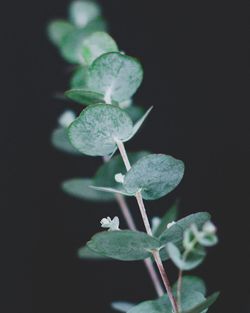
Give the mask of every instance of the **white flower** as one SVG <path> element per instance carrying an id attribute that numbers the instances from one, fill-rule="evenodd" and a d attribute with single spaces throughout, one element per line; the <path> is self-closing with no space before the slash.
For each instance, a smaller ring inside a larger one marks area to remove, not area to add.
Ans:
<path id="1" fill-rule="evenodd" d="M 74 112 L 70 110 L 67 110 L 59 117 L 58 122 L 61 127 L 66 128 L 75 120 L 76 116 Z"/>
<path id="2" fill-rule="evenodd" d="M 176 222 L 174 221 L 171 222 L 167 224 L 167 229 L 168 229 L 173 226 Z"/>
<path id="3" fill-rule="evenodd" d="M 124 176 L 126 176 L 120 173 L 116 173 L 118 174 L 115 174 L 115 181 L 119 183 L 122 183 L 123 185 L 124 181 Z"/>
<path id="4" fill-rule="evenodd" d="M 116 215 L 112 220 L 110 217 L 104 218 L 100 221 L 102 229 L 103 228 L 108 228 L 108 231 L 113 231 L 120 230 L 119 227 L 119 219 Z"/>
<path id="5" fill-rule="evenodd" d="M 210 221 L 208 221 L 204 224 L 202 229 L 205 234 L 207 234 L 211 235 L 215 234 L 217 230 L 215 225 Z"/>

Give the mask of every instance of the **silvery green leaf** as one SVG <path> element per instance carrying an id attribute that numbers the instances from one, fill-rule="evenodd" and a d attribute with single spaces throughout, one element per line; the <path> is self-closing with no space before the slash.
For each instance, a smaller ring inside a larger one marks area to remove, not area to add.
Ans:
<path id="1" fill-rule="evenodd" d="M 88 24 L 88 26 L 82 29 L 75 29 L 65 35 L 62 40 L 60 44 L 60 49 L 62 57 L 68 62 L 71 63 L 75 64 L 79 64 L 83 63 L 83 60 L 81 51 L 82 45 L 84 41 L 92 32 L 99 31 L 103 30 L 105 27 L 105 22 L 100 18 L 97 19 Z"/>
<path id="2" fill-rule="evenodd" d="M 80 89 L 84 88 L 84 87 L 86 83 L 87 77 L 87 73 L 88 71 L 86 66 L 80 65 L 74 72 L 70 80 L 70 87 L 73 89 Z"/>
<path id="3" fill-rule="evenodd" d="M 105 104 L 105 102 L 104 95 L 102 94 L 87 90 L 80 88 L 74 88 L 76 89 L 72 89 L 65 92 L 65 96 L 71 100 L 72 100 L 80 104 L 87 105 L 98 104 L 102 103 Z M 117 105 L 117 102 L 113 101 L 112 102 L 113 105 Z"/>
<path id="4" fill-rule="evenodd" d="M 142 158 L 135 163 L 125 176 L 124 183 L 124 188 L 127 192 L 131 194 L 135 194 L 136 192 L 141 191 L 143 198 L 147 200 L 152 200 L 157 199 L 167 194 L 173 190 L 180 182 L 183 176 L 184 172 L 184 166 L 183 162 L 172 157 L 167 155 L 159 154 L 152 154 Z"/>
<path id="5" fill-rule="evenodd" d="M 134 304 L 129 302 L 119 301 L 114 301 L 116 302 L 112 302 L 111 305 L 112 309 L 113 309 L 120 312 L 125 312 L 125 313 L 130 309 L 136 305 Z"/>
<path id="6" fill-rule="evenodd" d="M 182 281 L 182 289 L 181 287 L 182 292 L 188 292 L 191 294 L 192 291 L 196 291 L 199 292 L 205 296 L 206 294 L 206 286 L 204 282 L 201 278 L 196 276 L 189 275 L 187 276 L 183 276 Z M 177 283 L 178 285 L 177 281 L 173 286 L 173 292 L 176 293 L 177 291 Z"/>
<path id="7" fill-rule="evenodd" d="M 171 304 L 167 295 L 163 295 L 163 296 L 155 300 L 151 300 L 145 301 L 133 307 L 129 310 L 128 309 L 127 313 L 172 313 L 172 309 Z"/>
<path id="8" fill-rule="evenodd" d="M 117 156 L 112 157 L 109 161 L 101 165 L 99 169 L 97 171 L 95 175 L 93 180 L 94 184 L 94 186 L 100 186 L 114 188 L 119 189 L 122 185 L 116 182 L 115 177 L 116 174 L 119 173 L 125 174 L 126 173 L 126 169 L 123 161 L 120 155 L 115 155 Z M 131 165 L 132 165 L 138 160 L 142 157 L 149 154 L 149 152 L 143 151 L 139 151 L 141 152 L 136 152 L 128 153 L 128 157 L 130 161 Z"/>
<path id="9" fill-rule="evenodd" d="M 69 17 L 72 23 L 74 23 L 77 27 L 84 28 L 87 24 L 101 15 L 101 10 L 97 3 L 90 1 L 74 1 L 70 4 L 69 11 Z"/>
<path id="10" fill-rule="evenodd" d="M 84 40 L 82 47 L 82 54 L 84 62 L 87 66 L 91 65 L 95 59 L 96 59 L 105 53 L 118 51 L 118 48 L 116 43 L 110 35 L 104 32 L 96 32 L 91 35 Z"/>
<path id="11" fill-rule="evenodd" d="M 74 30 L 74 26 L 68 22 L 64 20 L 59 20 L 61 19 L 57 20 L 54 20 L 49 23 L 47 29 L 48 36 L 52 43 L 57 46 L 60 46 L 63 39 L 68 33 Z"/>
<path id="12" fill-rule="evenodd" d="M 191 270 L 195 268 L 202 263 L 206 255 L 204 248 L 200 247 L 198 247 L 188 254 L 188 256 L 184 259 L 180 251 L 177 246 L 170 242 L 166 245 L 166 246 L 168 254 L 175 265 L 181 270 Z"/>
<path id="13" fill-rule="evenodd" d="M 89 242 L 87 243 L 90 248 L 91 249 L 100 254 L 114 259 L 125 261 L 129 261 L 142 260 L 147 258 L 151 256 L 151 250 L 159 248 L 160 243 L 158 239 L 147 235 L 146 233 L 142 232 L 127 230 L 122 230 L 120 231 L 110 231 L 101 232 L 93 236 Z"/>
<path id="14" fill-rule="evenodd" d="M 193 307 L 194 308 L 189 309 L 185 309 L 179 313 L 201 313 L 206 312 L 209 307 L 216 301 L 219 296 L 219 292 L 216 292 L 210 296 L 205 300 Z"/>
<path id="15" fill-rule="evenodd" d="M 80 259 L 89 260 L 110 260 L 110 259 L 97 253 L 92 250 L 87 246 L 84 246 L 79 249 L 78 250 L 78 256 Z"/>
<path id="16" fill-rule="evenodd" d="M 114 101 L 121 102 L 131 98 L 141 84 L 143 76 L 143 71 L 140 63 L 136 59 L 129 56 L 124 55 L 118 52 L 110 52 L 102 55 L 93 62 L 89 69 L 88 80 L 87 86 L 89 90 L 97 93 L 104 94 L 105 102 L 110 104 L 114 99 Z"/>
<path id="17" fill-rule="evenodd" d="M 116 148 L 116 140 L 125 141 L 131 134 L 133 130 L 132 121 L 126 112 L 125 112 L 116 106 L 110 105 L 97 104 L 97 105 L 88 106 L 70 126 L 68 130 L 69 139 L 71 143 L 76 149 L 85 154 L 95 156 L 104 156 L 112 153 Z"/>
<path id="18" fill-rule="evenodd" d="M 128 107 L 124 109 L 128 114 L 131 118 L 133 122 L 134 123 L 140 119 L 143 115 L 145 113 L 145 109 L 144 108 L 133 104 Z"/>
<path id="19" fill-rule="evenodd" d="M 138 131 L 145 120 L 153 108 L 153 106 L 151 106 L 141 118 L 135 123 L 133 127 L 133 131 L 129 138 L 128 137 L 127 141 L 131 139 Z"/>
<path id="20" fill-rule="evenodd" d="M 51 137 L 51 142 L 53 146 L 59 150 L 60 150 L 67 153 L 77 155 L 81 155 L 72 145 L 69 140 L 67 134 L 67 130 L 64 128 L 60 127 L 54 130 L 53 131 Z"/>
<path id="21" fill-rule="evenodd" d="M 167 230 L 167 225 L 172 222 L 177 220 L 179 211 L 179 200 L 176 200 L 173 204 L 161 219 L 160 223 L 154 233 L 155 238 L 156 237 L 159 237 L 163 232 L 163 231 Z"/>
<path id="22" fill-rule="evenodd" d="M 100 202 L 105 201 L 112 201 L 115 199 L 114 198 L 113 194 L 99 191 L 93 189 L 89 187 L 89 186 L 93 184 L 93 180 L 86 178 L 75 178 L 64 181 L 62 184 L 62 188 L 64 192 L 72 196 L 83 200 L 90 201 Z"/>

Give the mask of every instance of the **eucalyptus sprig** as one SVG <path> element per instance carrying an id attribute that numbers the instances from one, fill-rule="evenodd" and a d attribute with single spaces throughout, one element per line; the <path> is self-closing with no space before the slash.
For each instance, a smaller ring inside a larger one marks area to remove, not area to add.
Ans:
<path id="1" fill-rule="evenodd" d="M 184 162 L 171 156 L 162 154 L 152 154 L 146 151 L 127 153 L 125 143 L 133 139 L 152 109 L 152 106 L 145 113 L 144 109 L 134 104 L 133 97 L 143 80 L 143 69 L 138 59 L 127 55 L 120 50 L 116 42 L 106 31 L 107 25 L 101 13 L 101 9 L 95 2 L 85 1 L 73 1 L 69 8 L 69 20 L 52 20 L 48 26 L 48 36 L 65 60 L 74 65 L 72 75 L 69 82 L 69 88 L 64 97 L 85 107 L 77 118 L 73 111 L 68 110 L 58 119 L 58 127 L 52 132 L 52 143 L 57 149 L 80 157 L 84 155 L 102 157 L 103 163 L 92 178 L 76 177 L 63 182 L 62 189 L 68 194 L 86 201 L 107 202 L 114 201 L 118 203 L 129 229 L 120 229 L 119 217 L 103 217 L 100 225 L 104 230 L 94 235 L 78 252 L 79 257 L 83 259 L 132 261 L 143 260 L 156 291 L 157 299 L 136 304 L 121 302 L 112 302 L 112 308 L 120 312 L 137 313 L 195 313 L 206 312 L 218 297 L 218 292 L 206 298 L 206 288 L 202 279 L 195 276 L 183 275 L 184 271 L 192 270 L 202 263 L 206 255 L 205 248 L 217 244 L 216 228 L 211 221 L 210 213 L 200 212 L 178 219 L 179 210 L 177 201 L 162 218 L 156 217 L 150 222 L 144 201 L 158 199 L 170 193 L 180 184 L 184 174 Z M 127 204 L 126 197 L 135 197 L 145 228 L 146 232 L 138 231 L 134 218 Z M 171 260 L 179 270 L 178 281 L 171 285 L 163 262 Z"/>

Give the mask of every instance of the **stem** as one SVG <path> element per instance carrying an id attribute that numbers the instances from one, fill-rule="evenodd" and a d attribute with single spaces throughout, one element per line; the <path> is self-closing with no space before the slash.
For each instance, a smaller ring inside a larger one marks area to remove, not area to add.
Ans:
<path id="1" fill-rule="evenodd" d="M 183 272 L 184 271 L 180 270 L 179 271 L 177 286 L 177 301 L 180 311 L 181 309 L 181 296 L 182 282 Z"/>
<path id="2" fill-rule="evenodd" d="M 153 256 L 156 263 L 166 290 L 173 309 L 174 313 L 178 313 L 178 306 L 175 298 L 173 294 L 172 290 L 167 274 L 165 270 L 160 256 L 159 251 L 155 250 L 153 251 L 152 252 Z M 148 235 L 152 236 L 152 232 L 151 228 L 145 207 L 142 196 L 140 191 L 138 191 L 135 195 L 141 214 L 146 231 Z M 131 167 L 125 148 L 123 142 L 119 140 L 116 140 L 117 145 L 126 168 L 128 172 L 129 171 Z"/>
<path id="3" fill-rule="evenodd" d="M 115 194 L 115 197 L 118 204 L 122 212 L 124 218 L 129 228 L 130 229 L 136 231 L 137 229 L 132 215 L 126 202 L 125 197 L 121 194 Z M 153 284 L 154 287 L 159 298 L 160 297 L 164 294 L 161 284 L 161 283 L 154 267 L 154 265 L 151 259 L 149 258 L 144 260 L 144 263 L 146 267 Z M 106 157 L 102 157 L 104 162 L 108 162 L 110 158 Z"/>

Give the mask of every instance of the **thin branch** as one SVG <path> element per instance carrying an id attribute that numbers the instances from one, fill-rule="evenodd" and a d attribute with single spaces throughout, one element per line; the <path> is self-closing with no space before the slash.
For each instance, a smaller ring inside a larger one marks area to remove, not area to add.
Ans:
<path id="1" fill-rule="evenodd" d="M 120 208 L 124 218 L 129 228 L 130 229 L 136 231 L 137 229 L 132 215 L 126 202 L 126 201 L 125 197 L 121 194 L 115 194 L 115 197 L 118 204 Z M 152 261 L 150 258 L 144 260 L 144 263 L 146 267 L 154 287 L 159 298 L 160 297 L 164 294 L 164 292 L 162 286 Z M 108 162 L 110 158 L 106 157 L 102 157 L 104 162 Z"/>
<path id="2" fill-rule="evenodd" d="M 173 294 L 172 290 L 167 274 L 165 270 L 160 256 L 159 251 L 156 250 L 152 252 L 154 259 L 156 263 L 166 290 L 173 309 L 174 313 L 178 313 L 178 307 L 177 302 Z M 142 217 L 146 231 L 148 235 L 152 236 L 152 232 L 151 228 L 145 207 L 142 196 L 140 191 L 138 191 L 135 195 Z M 126 168 L 128 172 L 129 171 L 131 167 L 125 148 L 123 142 L 119 140 L 116 140 L 117 145 Z"/>

